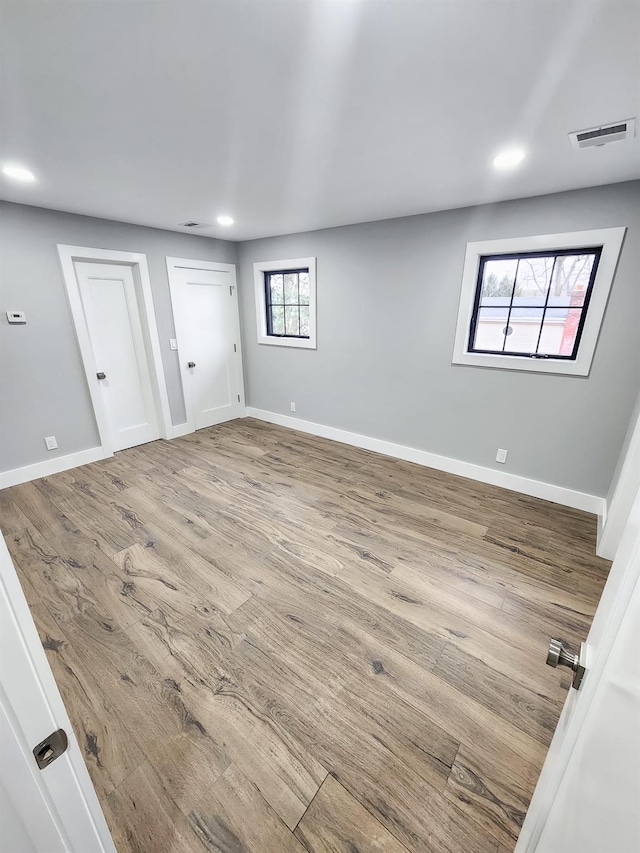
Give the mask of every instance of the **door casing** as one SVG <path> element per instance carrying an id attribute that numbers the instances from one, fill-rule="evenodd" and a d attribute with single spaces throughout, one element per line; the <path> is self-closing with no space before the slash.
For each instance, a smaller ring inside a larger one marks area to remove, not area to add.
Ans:
<path id="1" fill-rule="evenodd" d="M 236 276 L 236 265 L 209 261 L 171 257 L 167 256 L 166 261 L 178 346 L 178 352 L 181 356 L 180 371 L 186 419 L 181 435 L 195 431 L 194 417 L 190 397 L 189 383 L 185 381 L 187 370 L 184 354 L 180 354 L 180 337 L 178 317 L 180 309 L 180 284 L 176 273 L 182 269 L 203 270 L 222 273 L 228 277 L 228 284 L 233 302 L 234 327 L 232 331 L 236 345 L 236 366 L 238 383 L 239 405 L 240 413 L 244 415 L 245 409 L 244 376 Z M 182 429 L 179 424 L 175 429 Z"/>
<path id="2" fill-rule="evenodd" d="M 162 362 L 160 345 L 155 316 L 146 254 L 74 246 L 58 244 L 57 248 L 68 298 L 101 443 L 105 457 L 113 455 L 114 450 L 107 410 L 104 403 L 96 374 L 98 367 L 95 362 L 75 268 L 75 262 L 99 262 L 131 266 L 140 310 L 140 315 L 151 381 L 152 394 L 162 438 L 172 438 L 173 434 L 166 383 Z"/>

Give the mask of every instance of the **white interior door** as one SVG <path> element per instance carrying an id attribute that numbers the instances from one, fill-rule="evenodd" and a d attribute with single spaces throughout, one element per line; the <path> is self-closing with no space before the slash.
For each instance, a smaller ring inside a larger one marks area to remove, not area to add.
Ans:
<path id="1" fill-rule="evenodd" d="M 192 429 L 199 429 L 217 424 L 240 416 L 242 407 L 242 377 L 238 310 L 235 275 L 235 266 L 208 264 L 209 268 L 190 266 L 201 262 L 167 259 L 170 279 L 172 301 L 187 413 L 187 420 Z"/>
<path id="2" fill-rule="evenodd" d="M 151 377 L 132 268 L 125 264 L 76 262 L 76 274 L 84 313 L 109 429 L 112 449 L 116 451 L 158 439 L 160 434 L 151 381 Z"/>
<path id="3" fill-rule="evenodd" d="M 638 651 L 640 632 L 640 495 L 639 491 L 588 636 L 587 669 L 579 691 L 570 690 L 534 794 L 516 849 L 517 853 L 637 853 L 640 849 L 640 659 Z"/>
<path id="4" fill-rule="evenodd" d="M 0 535 L 0 821 L 0 850 L 5 853 L 116 853 L 80 750 L 39 638 L 4 540 Z M 67 750 L 41 770 L 31 750 L 59 729 L 64 729 L 68 739 Z"/>

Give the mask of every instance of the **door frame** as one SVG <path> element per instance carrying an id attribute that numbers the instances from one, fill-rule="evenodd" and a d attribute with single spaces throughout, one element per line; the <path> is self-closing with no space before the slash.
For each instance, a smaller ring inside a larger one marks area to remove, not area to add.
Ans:
<path id="1" fill-rule="evenodd" d="M 174 321 L 174 328 L 176 323 L 176 317 L 179 310 L 179 284 L 175 275 L 179 269 L 190 269 L 220 272 L 229 275 L 229 285 L 234 306 L 235 322 L 234 334 L 236 343 L 236 365 L 238 382 L 239 404 L 242 415 L 245 411 L 244 373 L 236 271 L 236 265 L 204 260 L 189 259 L 166 256 L 166 262 Z M 185 427 L 181 434 L 187 434 L 195 431 L 195 426 L 189 386 L 184 380 L 186 368 L 180 360 L 180 373 L 183 398 L 186 416 L 186 423 L 175 428 Z M 178 348 L 178 355 L 180 359 L 180 339 L 176 328 L 176 336 Z"/>
<path id="2" fill-rule="evenodd" d="M 57 248 L 68 299 L 101 443 L 105 457 L 112 456 L 114 452 L 108 416 L 96 374 L 97 370 L 80 292 L 80 288 L 75 267 L 75 262 L 93 262 L 114 263 L 131 267 L 139 305 L 142 309 L 140 316 L 151 381 L 151 389 L 161 436 L 166 439 L 172 437 L 173 433 L 166 382 L 162 361 L 160 344 L 154 309 L 152 292 L 146 254 L 57 244 Z"/>

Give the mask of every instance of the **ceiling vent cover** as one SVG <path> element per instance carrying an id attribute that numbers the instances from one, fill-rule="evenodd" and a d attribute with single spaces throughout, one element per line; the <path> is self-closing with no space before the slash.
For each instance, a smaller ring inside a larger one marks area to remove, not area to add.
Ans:
<path id="1" fill-rule="evenodd" d="M 181 223 L 181 227 L 194 228 L 206 228 L 211 227 L 210 224 L 193 221 L 186 221 L 188 222 Z"/>
<path id="2" fill-rule="evenodd" d="M 635 132 L 636 119 L 632 118 L 610 124 L 569 133 L 569 138 L 574 149 L 579 150 L 592 147 L 600 147 L 613 142 L 633 139 Z"/>

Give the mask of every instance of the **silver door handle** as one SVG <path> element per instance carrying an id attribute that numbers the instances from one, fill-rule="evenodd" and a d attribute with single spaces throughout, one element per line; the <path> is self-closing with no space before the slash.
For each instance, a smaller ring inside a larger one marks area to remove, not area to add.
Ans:
<path id="1" fill-rule="evenodd" d="M 189 369 L 190 368 L 195 368 L 196 364 L 195 362 L 191 361 L 189 361 L 187 365 Z"/>
<path id="2" fill-rule="evenodd" d="M 97 376 L 98 380 L 102 380 L 106 379 L 106 373 L 102 372 L 97 372 L 96 375 Z"/>
<path id="3" fill-rule="evenodd" d="M 549 648 L 546 661 L 547 665 L 555 668 L 559 666 L 564 666 L 570 668 L 574 674 L 572 685 L 575 689 L 579 688 L 585 672 L 586 654 L 586 644 L 581 642 L 580 654 L 575 654 L 569 651 L 559 639 L 550 639 Z"/>

